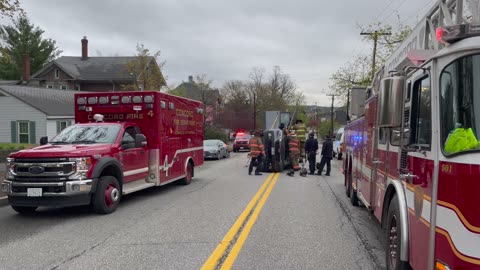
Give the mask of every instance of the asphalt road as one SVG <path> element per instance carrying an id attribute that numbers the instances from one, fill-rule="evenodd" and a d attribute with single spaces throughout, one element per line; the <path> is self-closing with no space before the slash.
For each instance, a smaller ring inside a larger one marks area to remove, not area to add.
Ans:
<path id="1" fill-rule="evenodd" d="M 172 185 L 141 191 L 124 197 L 118 210 L 112 214 L 103 216 L 91 213 L 88 207 L 79 207 L 59 209 L 44 208 L 29 216 L 18 215 L 8 207 L 0 207 L 0 269 L 200 269 L 267 178 L 268 174 L 261 176 L 248 176 L 245 166 L 246 153 L 232 153 L 231 158 L 218 161 L 207 161 L 203 167 L 196 170 L 194 179 L 189 186 Z M 344 192 L 343 177 L 339 171 L 340 161 L 334 161 L 332 176 L 290 177 L 282 173 L 275 184 L 233 265 L 233 269 L 384 269 L 383 235 L 378 223 L 364 208 L 352 207 Z"/>

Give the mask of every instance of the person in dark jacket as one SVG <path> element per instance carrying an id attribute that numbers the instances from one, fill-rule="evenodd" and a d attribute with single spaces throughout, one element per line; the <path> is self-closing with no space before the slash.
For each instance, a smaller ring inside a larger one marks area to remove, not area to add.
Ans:
<path id="1" fill-rule="evenodd" d="M 325 164 L 327 165 L 326 176 L 330 176 L 331 166 L 331 160 L 333 156 L 333 144 L 331 140 L 329 135 L 327 135 L 325 140 L 322 145 L 321 158 L 321 160 L 318 173 L 316 174 L 320 175 L 322 174 Z"/>
<path id="2" fill-rule="evenodd" d="M 309 135 L 309 137 L 306 142 L 305 147 L 305 152 L 307 156 L 309 164 L 309 175 L 313 175 L 315 171 L 316 157 L 318 149 L 318 143 L 317 139 L 314 138 L 314 134 L 312 131 Z"/>

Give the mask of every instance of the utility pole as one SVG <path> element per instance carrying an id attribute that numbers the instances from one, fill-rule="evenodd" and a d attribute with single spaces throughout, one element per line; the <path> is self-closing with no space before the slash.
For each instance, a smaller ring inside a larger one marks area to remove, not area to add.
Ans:
<path id="1" fill-rule="evenodd" d="M 334 123 L 333 118 L 334 118 L 333 114 L 334 104 L 334 100 L 335 96 L 339 96 L 338 95 L 332 94 L 326 96 L 330 96 L 332 97 L 331 112 L 331 132 L 330 136 L 333 136 L 334 132 Z"/>
<path id="2" fill-rule="evenodd" d="M 253 116 L 253 129 L 256 130 L 256 93 L 253 93 L 253 111 L 254 109 Z"/>
<path id="3" fill-rule="evenodd" d="M 372 78 L 371 76 L 372 81 L 374 80 L 376 65 L 376 55 L 378 38 L 381 36 L 388 36 L 392 34 L 389 32 L 383 32 L 375 31 L 373 32 L 361 32 L 360 35 L 365 35 L 372 36 L 374 42 L 372 62 Z"/>
<path id="4" fill-rule="evenodd" d="M 346 116 L 347 124 L 350 120 L 349 113 L 350 95 L 350 89 L 347 89 L 347 101 Z"/>

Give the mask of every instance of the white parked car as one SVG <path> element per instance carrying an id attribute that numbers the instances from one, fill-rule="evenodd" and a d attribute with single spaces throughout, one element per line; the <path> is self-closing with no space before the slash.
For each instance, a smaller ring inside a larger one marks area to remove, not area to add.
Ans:
<path id="1" fill-rule="evenodd" d="M 343 155 L 344 129 L 343 127 L 341 128 L 339 128 L 336 134 L 335 139 L 333 143 L 334 151 L 333 155 L 334 157 L 336 156 L 338 160 L 341 160 Z"/>

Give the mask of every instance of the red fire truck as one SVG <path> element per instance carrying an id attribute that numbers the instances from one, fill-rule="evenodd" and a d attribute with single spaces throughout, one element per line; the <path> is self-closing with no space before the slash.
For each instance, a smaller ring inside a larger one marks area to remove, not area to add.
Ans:
<path id="1" fill-rule="evenodd" d="M 452 1 L 440 1 L 389 59 L 381 71 L 377 73 L 371 88 L 367 92 L 364 115 L 346 126 L 345 131 L 346 157 L 344 161 L 346 192 L 354 206 L 361 201 L 374 215 L 385 229 L 387 269 L 480 269 L 480 144 L 478 140 L 480 136 L 480 25 L 468 22 L 462 15 L 467 9 L 461 1 Z M 478 23 L 479 10 L 475 9 L 468 14 Z M 457 25 L 452 24 L 452 13 L 457 21 Z"/>
<path id="2" fill-rule="evenodd" d="M 44 137 L 39 147 L 14 153 L 7 159 L 7 175 L 2 184 L 2 190 L 8 193 L 9 202 L 15 211 L 22 213 L 35 211 L 38 206 L 54 206 L 91 205 L 96 212 L 106 214 L 115 211 L 122 196 L 148 187 L 164 185 L 177 180 L 188 186 L 194 174 L 194 168 L 203 164 L 203 104 L 199 102 L 158 92 L 136 92 L 80 93 L 75 95 L 75 124 L 65 129 L 47 143 L 48 138 Z"/>

